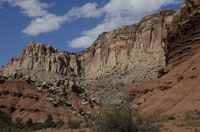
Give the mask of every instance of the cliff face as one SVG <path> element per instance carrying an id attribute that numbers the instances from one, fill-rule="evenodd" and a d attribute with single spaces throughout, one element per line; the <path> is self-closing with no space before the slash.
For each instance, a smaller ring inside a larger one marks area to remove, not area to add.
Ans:
<path id="1" fill-rule="evenodd" d="M 197 104 L 199 103 L 199 83 L 200 75 L 199 77 L 200 47 L 200 0 L 186 0 L 182 5 L 180 10 L 176 12 L 173 16 L 168 17 L 166 21 L 167 34 L 164 38 L 165 46 L 166 62 L 167 66 L 159 70 L 159 78 L 154 80 L 148 81 L 140 85 L 129 90 L 129 96 L 128 100 L 134 105 L 132 105 L 134 109 L 140 109 L 142 113 L 150 114 L 157 113 L 161 114 L 183 113 L 189 111 L 193 111 L 200 108 Z"/>
<path id="2" fill-rule="evenodd" d="M 51 45 L 46 46 L 45 44 L 41 43 L 30 42 L 30 43 L 26 48 L 26 50 L 24 49 L 21 56 L 18 58 L 11 58 L 10 63 L 2 67 L 3 72 L 4 70 L 4 75 L 8 75 L 12 74 L 17 71 L 15 70 L 27 69 L 48 71 L 63 74 L 65 75 L 70 74 L 77 74 L 78 72 L 78 63 L 75 54 L 66 52 L 60 52 L 53 48 L 52 47 Z"/>
<path id="3" fill-rule="evenodd" d="M 199 11 L 200 5 L 200 1 L 198 0 L 184 0 L 186 1 L 182 4 L 181 9 L 172 16 L 167 19 L 167 27 L 168 31 L 167 36 L 165 39 L 166 45 L 165 44 L 166 60 L 166 65 L 171 64 L 175 66 L 185 61 L 199 51 L 200 45 L 199 46 L 200 40 L 200 9 Z"/>
<path id="4" fill-rule="evenodd" d="M 32 42 L 28 45 L 19 58 L 11 58 L 10 63 L 2 67 L 1 70 L 4 76 L 10 75 L 19 70 L 27 69 L 30 70 L 48 71 L 58 73 L 64 75 L 83 75 L 84 71 L 87 75 L 100 74 L 106 71 L 115 70 L 122 71 L 120 70 L 134 69 L 135 67 L 140 68 L 160 66 L 165 66 L 165 60 L 163 48 L 164 44 L 162 40 L 162 36 L 166 35 L 167 31 L 165 25 L 165 20 L 167 16 L 170 16 L 175 12 L 171 10 L 163 10 L 159 13 L 144 17 L 138 24 L 123 27 L 117 30 L 110 32 L 101 34 L 97 39 L 92 45 L 92 46 L 82 52 L 76 53 L 77 54 L 66 52 L 60 52 L 50 46 L 51 45 L 46 46 L 45 44 Z"/>
<path id="5" fill-rule="evenodd" d="M 120 64 L 122 68 L 126 67 L 126 69 L 132 69 L 135 67 L 145 67 L 149 66 L 152 67 L 165 64 L 164 59 L 165 61 L 163 49 L 164 44 L 162 41 L 162 36 L 166 34 L 165 21 L 166 16 L 172 15 L 175 12 L 171 10 L 162 10 L 161 12 L 144 18 L 137 24 L 129 26 L 121 27 L 120 29 L 110 32 L 101 34 L 89 49 L 84 50 L 79 58 L 82 67 L 84 67 L 87 73 L 95 73 L 99 71 L 101 72 L 107 70 L 108 67 L 113 67 Z"/>

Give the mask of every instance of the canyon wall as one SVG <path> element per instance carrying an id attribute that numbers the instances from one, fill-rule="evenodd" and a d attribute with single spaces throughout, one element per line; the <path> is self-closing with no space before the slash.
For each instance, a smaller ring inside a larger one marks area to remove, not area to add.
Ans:
<path id="1" fill-rule="evenodd" d="M 93 44 L 91 47 L 83 51 L 83 52 L 79 58 L 82 67 L 84 67 L 87 73 L 97 73 L 95 72 L 100 71 L 106 70 L 107 67 L 113 67 L 120 64 L 122 68 L 127 66 L 127 69 L 131 69 L 135 67 L 154 67 L 160 65 L 164 65 L 165 60 L 163 48 L 164 44 L 162 41 L 162 36 L 166 34 L 165 21 L 166 16 L 172 15 L 175 12 L 171 10 L 163 10 L 159 13 L 144 17 L 140 22 L 134 25 L 129 26 L 125 26 L 111 32 L 101 34 Z"/>
<path id="2" fill-rule="evenodd" d="M 89 75 L 100 74 L 106 71 L 110 71 L 110 69 L 115 69 L 117 65 L 119 70 L 124 70 L 138 68 L 142 68 L 160 66 L 165 66 L 165 59 L 163 47 L 164 43 L 162 40 L 162 36 L 166 35 L 167 31 L 165 25 L 166 20 L 167 16 L 171 16 L 175 12 L 171 10 L 161 10 L 159 13 L 144 17 L 139 23 L 129 26 L 125 26 L 111 32 L 103 33 L 99 35 L 96 41 L 88 48 L 81 52 L 77 53 L 61 52 L 49 45 L 47 47 L 45 44 L 32 42 L 28 45 L 19 58 L 11 58 L 10 63 L 9 63 L 1 68 L 1 74 L 5 76 L 11 75 L 20 70 L 27 69 L 29 70 L 48 71 L 65 75 L 74 75 L 72 76 L 83 75 L 84 72 Z"/>
<path id="3" fill-rule="evenodd" d="M 166 58 L 166 67 L 159 70 L 159 78 L 145 82 L 138 86 L 129 89 L 129 96 L 128 100 L 132 105 L 133 109 L 140 109 L 141 113 L 150 114 L 161 114 L 184 113 L 189 111 L 193 111 L 200 108 L 197 104 L 199 103 L 199 83 L 200 75 L 199 77 L 200 61 L 200 0 L 185 0 L 181 7 L 181 9 L 171 16 L 166 19 L 167 34 L 163 39 L 165 43 L 165 47 L 164 47 Z"/>

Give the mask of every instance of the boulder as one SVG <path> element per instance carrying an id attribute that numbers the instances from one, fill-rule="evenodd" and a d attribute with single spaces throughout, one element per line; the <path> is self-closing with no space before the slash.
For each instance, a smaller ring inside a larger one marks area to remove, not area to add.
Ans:
<path id="1" fill-rule="evenodd" d="M 44 82 L 40 85 L 44 88 L 47 88 L 48 90 L 49 87 L 47 82 Z"/>
<path id="2" fill-rule="evenodd" d="M 27 83 L 31 83 L 31 77 L 30 76 L 26 76 L 25 79 L 25 80 Z"/>

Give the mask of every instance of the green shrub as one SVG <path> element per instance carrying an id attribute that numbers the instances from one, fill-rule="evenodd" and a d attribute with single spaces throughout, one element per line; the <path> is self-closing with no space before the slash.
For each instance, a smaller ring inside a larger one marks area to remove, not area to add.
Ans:
<path id="1" fill-rule="evenodd" d="M 19 132 L 34 131 L 48 128 L 57 127 L 62 127 L 64 125 L 64 121 L 62 120 L 61 119 L 56 122 L 53 121 L 53 118 L 51 114 L 48 115 L 46 121 L 45 119 L 45 123 L 41 122 L 37 122 L 33 123 L 32 119 L 30 118 L 24 123 L 22 122 L 22 118 L 16 117 L 18 118 L 16 118 L 14 123 L 12 122 L 12 118 L 0 109 L 0 131 L 3 132 Z"/>
<path id="2" fill-rule="evenodd" d="M 30 118 L 25 122 L 27 123 L 25 123 L 28 128 L 31 128 L 33 126 L 33 122 L 31 118 Z"/>
<path id="3" fill-rule="evenodd" d="M 75 120 L 73 121 L 70 119 L 67 124 L 68 125 L 70 129 L 78 129 L 80 126 L 80 122 L 78 122 Z"/>
<path id="4" fill-rule="evenodd" d="M 45 127 L 48 128 L 53 128 L 51 127 L 55 128 L 56 126 L 55 121 L 54 123 L 53 118 L 51 114 L 48 114 L 47 119 L 45 121 Z"/>
<path id="5" fill-rule="evenodd" d="M 22 72 L 18 77 L 21 78 L 24 76 Z"/>
<path id="6" fill-rule="evenodd" d="M 65 123 L 63 120 L 59 119 L 56 123 L 56 128 L 58 128 L 62 127 Z"/>
<path id="7" fill-rule="evenodd" d="M 91 98 L 88 103 L 91 104 L 92 104 Z"/>
<path id="8" fill-rule="evenodd" d="M 33 131 L 40 130 L 46 128 L 44 123 L 40 122 L 37 122 L 33 123 L 32 129 Z"/>
<path id="9" fill-rule="evenodd" d="M 140 114 L 133 113 L 129 107 L 123 107 L 125 108 L 117 109 L 113 109 L 115 110 L 104 112 L 106 113 L 102 116 L 95 122 L 98 126 L 96 130 L 99 132 L 158 132 L 159 130 L 159 126 L 157 126 L 156 122 L 157 120 L 152 117 L 145 118 L 139 115 Z"/>
<path id="10" fill-rule="evenodd" d="M 93 126 L 92 122 L 87 121 L 84 125 L 84 128 L 92 127 Z"/>
<path id="11" fill-rule="evenodd" d="M 9 126 L 12 122 L 12 118 L 3 111 L 0 109 L 0 124 L 3 125 L 8 125 Z"/>
<path id="12" fill-rule="evenodd" d="M 80 108 L 79 107 L 78 114 L 80 114 L 84 111 L 82 110 L 84 109 Z"/>
<path id="13" fill-rule="evenodd" d="M 175 116 L 173 115 L 169 115 L 168 118 L 168 120 L 175 120 Z"/>
<path id="14" fill-rule="evenodd" d="M 91 103 L 90 106 L 93 110 L 94 106 L 93 103 L 92 105 Z"/>

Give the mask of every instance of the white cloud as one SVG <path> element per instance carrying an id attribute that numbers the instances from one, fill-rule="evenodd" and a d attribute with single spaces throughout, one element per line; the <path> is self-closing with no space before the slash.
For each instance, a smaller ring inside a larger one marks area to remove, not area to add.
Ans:
<path id="1" fill-rule="evenodd" d="M 81 7 L 73 7 L 66 15 L 69 17 L 75 18 L 76 19 L 81 17 L 85 18 L 96 17 L 100 17 L 102 13 L 101 9 L 98 9 L 97 7 L 97 3 L 88 3 L 86 4 Z"/>
<path id="2" fill-rule="evenodd" d="M 165 6 L 171 4 L 179 4 L 183 2 L 183 0 L 134 0 L 110 0 L 110 2 L 106 4 L 103 8 L 99 9 L 101 13 L 105 13 L 105 17 L 103 22 L 96 27 L 92 29 L 87 31 L 83 31 L 82 34 L 83 36 L 67 42 L 69 45 L 69 47 L 78 48 L 82 47 L 85 48 L 89 47 L 95 40 L 100 33 L 110 31 L 120 27 L 120 26 L 133 24 L 137 22 L 143 17 L 146 15 L 151 14 L 158 10 L 163 6 Z M 95 13 L 97 9 L 94 9 Z"/>
<path id="3" fill-rule="evenodd" d="M 50 5 L 46 3 L 42 3 L 38 1 L 40 0 L 1 0 L 1 2 L 7 2 L 14 7 L 17 6 L 19 6 L 21 9 L 21 13 L 30 17 L 37 17 L 42 16 L 47 14 L 47 11 L 43 9 L 48 8 L 49 8 L 53 5 L 55 4 L 50 4 Z"/>
<path id="4" fill-rule="evenodd" d="M 41 33 L 43 33 L 56 30 L 60 28 L 60 26 L 63 22 L 67 20 L 67 18 L 66 17 L 58 16 L 57 16 L 53 14 L 47 14 L 42 17 L 43 18 L 38 18 L 34 20 L 32 20 L 30 25 L 23 30 L 22 33 L 24 33 L 28 35 L 35 36 Z"/>

